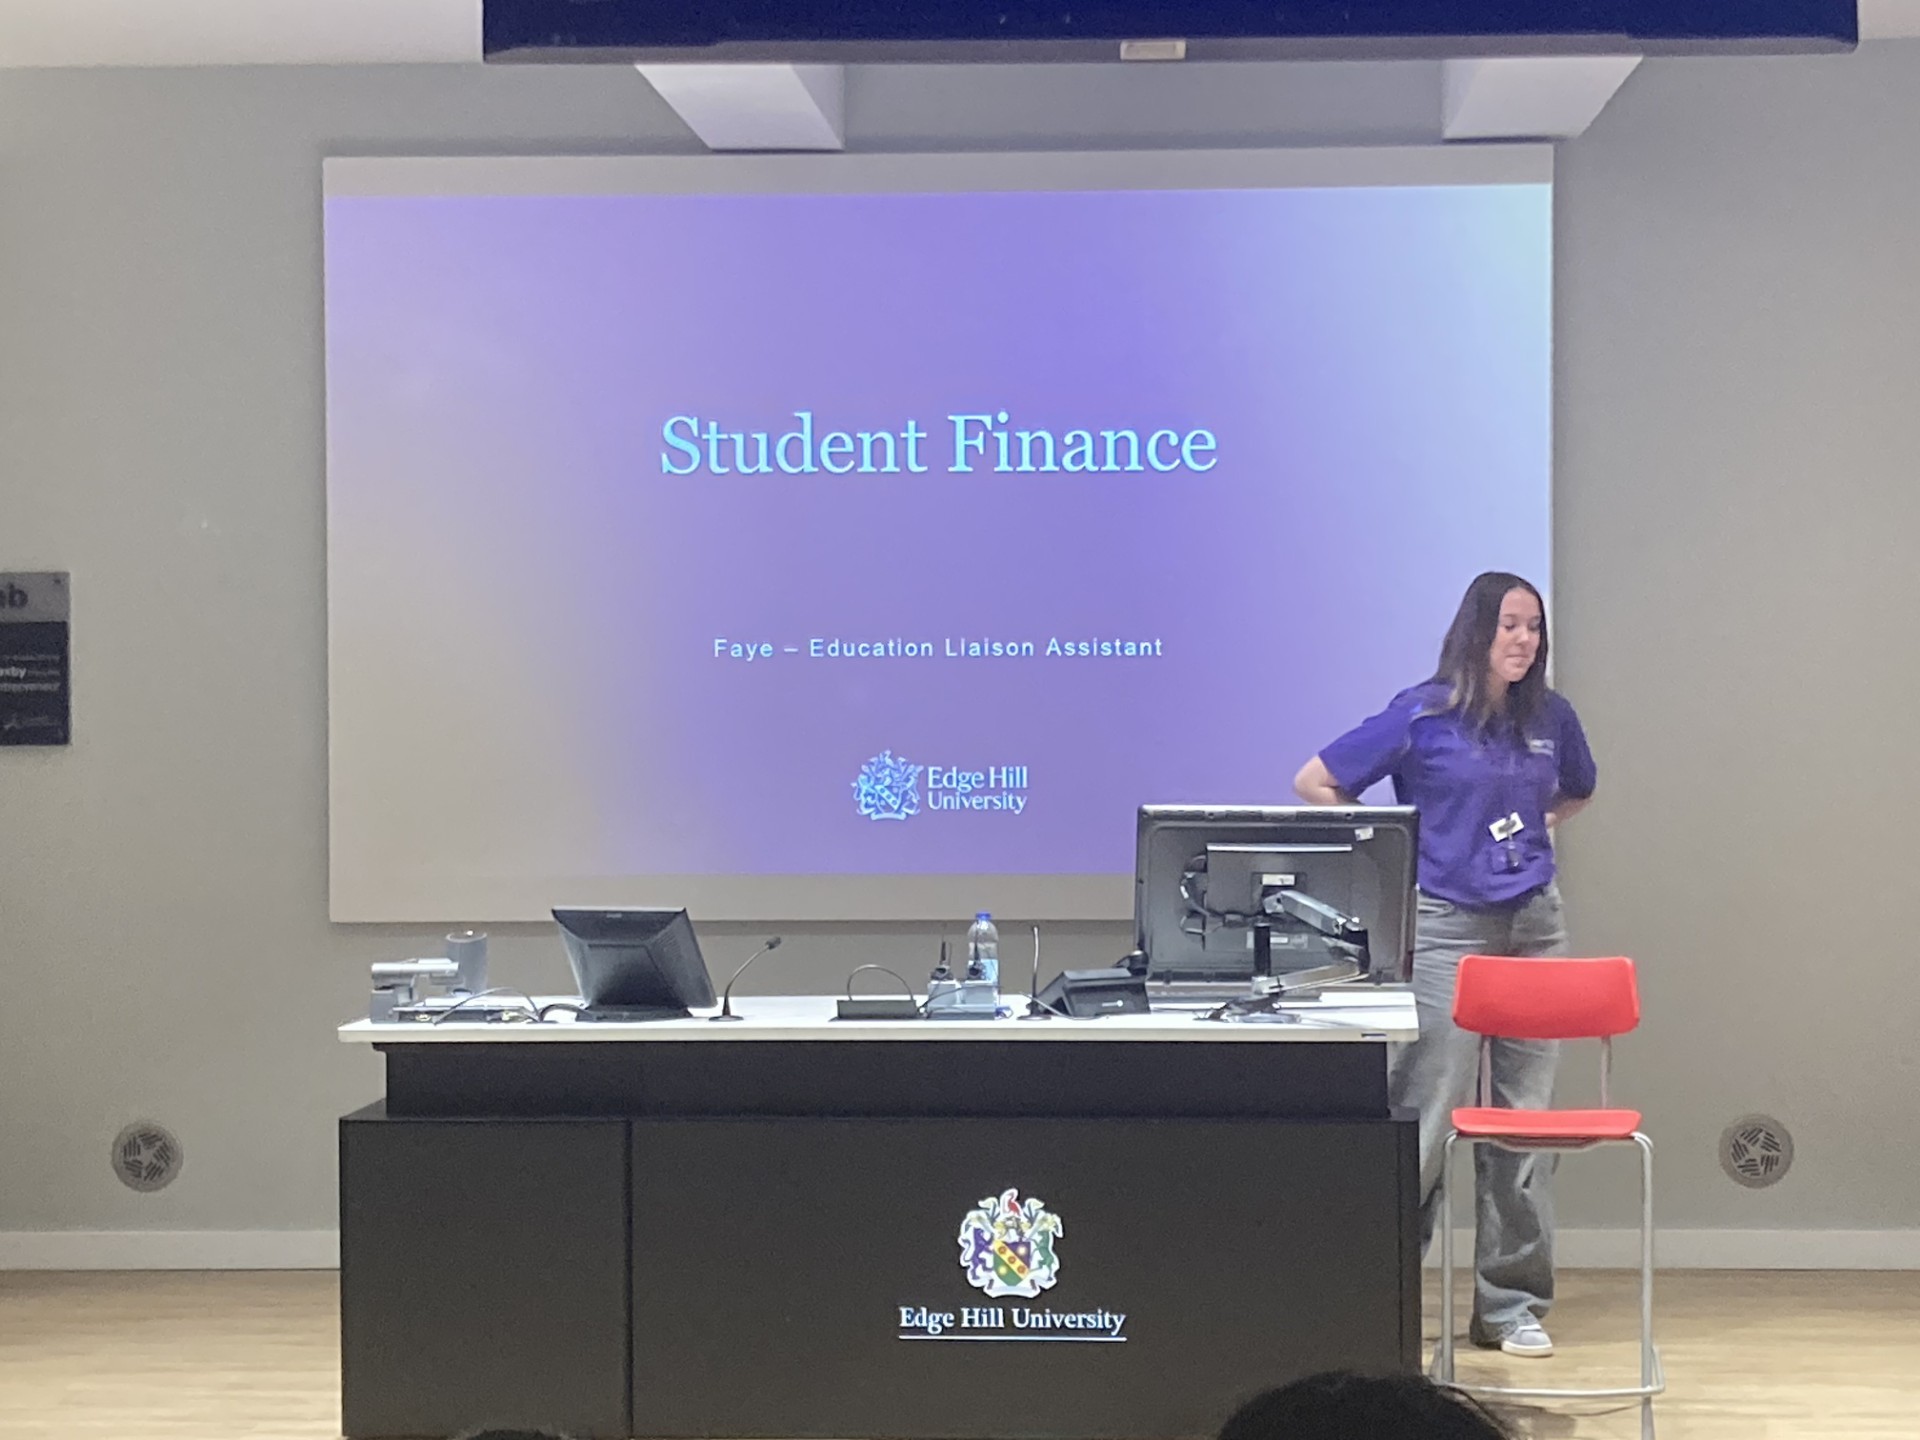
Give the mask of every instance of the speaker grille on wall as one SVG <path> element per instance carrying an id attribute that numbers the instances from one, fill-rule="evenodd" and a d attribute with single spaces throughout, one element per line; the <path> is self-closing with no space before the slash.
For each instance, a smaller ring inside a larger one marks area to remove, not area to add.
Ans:
<path id="1" fill-rule="evenodd" d="M 111 1161 L 115 1173 L 124 1185 L 137 1192 L 150 1193 L 163 1189 L 176 1179 L 184 1163 L 184 1154 L 178 1139 L 167 1129 L 153 1122 L 139 1121 L 125 1127 L 113 1141 Z"/>
<path id="2" fill-rule="evenodd" d="M 1745 1188 L 1765 1188 L 1778 1182 L 1791 1167 L 1794 1152 L 1791 1134 L 1781 1122 L 1769 1116 L 1755 1114 L 1741 1117 L 1723 1131 L 1720 1142 L 1720 1163 L 1728 1177 Z"/>

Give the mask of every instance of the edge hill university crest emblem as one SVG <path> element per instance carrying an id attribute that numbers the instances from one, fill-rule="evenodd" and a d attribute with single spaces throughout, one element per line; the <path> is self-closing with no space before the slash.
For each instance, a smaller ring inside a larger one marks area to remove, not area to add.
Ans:
<path id="1" fill-rule="evenodd" d="M 924 767 L 894 756 L 888 749 L 865 763 L 853 785 L 856 795 L 858 813 L 869 820 L 903 820 L 918 814 L 920 807 L 918 780 Z"/>
<path id="2" fill-rule="evenodd" d="M 1053 1243 L 1064 1231 L 1059 1215 L 1047 1211 L 1039 1197 L 1020 1198 L 1018 1189 L 1008 1189 L 998 1197 L 983 1197 L 963 1221 L 959 1232 L 960 1264 L 970 1283 L 992 1297 L 1012 1296 L 1033 1297 L 1056 1284 L 1060 1264 Z"/>

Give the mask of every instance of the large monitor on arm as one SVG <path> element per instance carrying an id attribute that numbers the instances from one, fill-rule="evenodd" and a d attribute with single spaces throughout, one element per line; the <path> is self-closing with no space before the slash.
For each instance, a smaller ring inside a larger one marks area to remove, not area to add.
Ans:
<path id="1" fill-rule="evenodd" d="M 1349 969 L 1377 980 L 1401 980 L 1411 973 L 1418 815 L 1411 807 L 1146 806 L 1139 811 L 1136 848 L 1135 949 L 1145 956 L 1149 981 L 1247 983 L 1264 971 L 1284 983 L 1287 976 Z"/>

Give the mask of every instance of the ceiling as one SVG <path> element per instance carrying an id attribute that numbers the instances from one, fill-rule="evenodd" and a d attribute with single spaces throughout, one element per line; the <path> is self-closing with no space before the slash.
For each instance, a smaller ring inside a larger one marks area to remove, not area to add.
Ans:
<path id="1" fill-rule="evenodd" d="M 480 59 L 480 0 L 0 0 L 0 67 L 274 64 L 458 63 Z M 1920 37 L 1920 0 L 1860 0 L 1862 34 L 1872 38 Z"/>

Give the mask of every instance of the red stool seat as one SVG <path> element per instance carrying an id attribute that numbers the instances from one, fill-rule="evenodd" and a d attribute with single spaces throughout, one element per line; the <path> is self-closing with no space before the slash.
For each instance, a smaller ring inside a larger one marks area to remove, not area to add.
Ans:
<path id="1" fill-rule="evenodd" d="M 1627 1109 L 1537 1110 L 1491 1107 L 1465 1107 L 1452 1111 L 1453 1128 L 1463 1137 L 1541 1142 L 1548 1145 L 1627 1140 L 1641 1127 L 1642 1112 Z"/>

